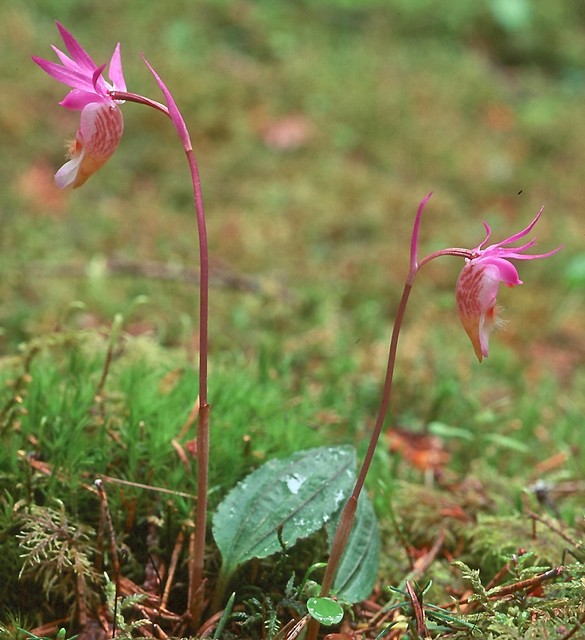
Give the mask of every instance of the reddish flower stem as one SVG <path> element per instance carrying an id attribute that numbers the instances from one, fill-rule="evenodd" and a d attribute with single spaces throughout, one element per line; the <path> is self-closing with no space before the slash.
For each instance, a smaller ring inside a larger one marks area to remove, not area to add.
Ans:
<path id="1" fill-rule="evenodd" d="M 111 98 L 117 101 L 128 101 L 154 108 L 160 111 L 169 117 L 170 117 L 169 111 L 167 107 L 161 103 L 135 93 L 112 90 L 109 94 Z"/>
<path id="2" fill-rule="evenodd" d="M 451 248 L 435 252 L 418 261 L 418 238 L 420 222 L 423 210 L 431 195 L 429 193 L 420 203 L 415 220 L 411 242 L 410 265 L 404 288 L 397 312 L 393 327 L 389 350 L 388 361 L 379 409 L 366 454 L 362 463 L 353 491 L 344 508 L 333 541 L 331 551 L 323 579 L 320 595 L 323 597 L 328 595 L 333 583 L 338 565 L 352 529 L 359 497 L 364 486 L 385 421 L 391 400 L 398 341 L 408 301 L 416 275 L 422 266 L 434 259 L 446 255 L 450 255 L 467 258 L 473 258 L 473 253 L 467 249 L 457 248 Z M 319 623 L 313 619 L 308 624 L 307 640 L 316 640 L 319 629 Z"/>
<path id="3" fill-rule="evenodd" d="M 399 335 L 412 286 L 411 284 L 405 284 L 393 328 L 384 385 L 382 393 L 382 397 L 375 424 L 365 456 L 351 496 L 342 516 L 332 547 L 331 558 L 337 555 L 336 545 L 345 544 L 350 531 L 345 532 L 346 526 L 346 521 L 354 517 L 358 498 L 363 488 L 367 474 L 371 466 L 376 447 L 380 437 L 390 404 Z M 322 595 L 327 595 L 331 586 L 336 568 L 330 558 L 322 584 Z"/>
<path id="4" fill-rule="evenodd" d="M 209 305 L 209 268 L 207 236 L 199 171 L 195 156 L 192 150 L 186 150 L 193 183 L 195 206 L 197 217 L 200 257 L 199 351 L 199 400 L 200 406 L 197 431 L 197 502 L 195 540 L 193 556 L 190 561 L 190 594 L 188 606 L 194 628 L 198 626 L 203 606 L 205 545 L 206 540 L 209 455 L 210 445 L 210 407 L 207 396 L 208 376 L 208 327 Z"/>
<path id="5" fill-rule="evenodd" d="M 462 257 L 469 260 L 473 259 L 477 254 L 472 251 L 468 249 L 462 248 L 454 247 L 437 251 L 427 256 L 418 263 L 417 268 L 417 272 L 423 266 L 432 260 L 439 257 L 448 255 L 451 256 Z"/>
<path id="6" fill-rule="evenodd" d="M 332 586 L 339 561 L 344 550 L 352 528 L 358 501 L 376 449 L 390 404 L 399 335 L 412 286 L 413 277 L 406 281 L 395 319 L 391 338 L 385 380 L 380 404 L 375 425 L 371 436 L 369 445 L 352 493 L 344 508 L 335 534 L 329 559 L 326 567 L 321 589 L 320 596 L 327 596 Z M 316 640 L 320 624 L 315 620 L 311 620 L 308 627 L 307 640 Z"/>
<path id="7" fill-rule="evenodd" d="M 201 409 L 208 406 L 207 392 L 208 342 L 209 289 L 209 263 L 207 235 L 199 170 L 193 150 L 187 150 L 186 152 L 192 179 L 199 240 L 200 266 L 200 277 L 199 342 L 199 400 Z M 200 502 L 201 495 L 197 498 Z M 198 455 L 201 453 L 198 448 Z"/>
<path id="8" fill-rule="evenodd" d="M 182 140 L 189 167 L 193 188 L 199 243 L 200 272 L 199 295 L 199 386 L 198 395 L 200 404 L 197 432 L 197 503 L 194 540 L 189 561 L 189 585 L 188 608 L 191 619 L 191 628 L 197 628 L 202 613 L 203 601 L 205 544 L 206 540 L 210 423 L 210 406 L 208 402 L 208 349 L 209 283 L 209 263 L 207 235 L 203 200 L 199 170 L 195 155 L 188 140 Z M 176 124 L 167 106 L 143 96 L 127 92 L 111 91 L 110 96 L 115 100 L 125 100 L 151 107 L 165 114 Z"/>

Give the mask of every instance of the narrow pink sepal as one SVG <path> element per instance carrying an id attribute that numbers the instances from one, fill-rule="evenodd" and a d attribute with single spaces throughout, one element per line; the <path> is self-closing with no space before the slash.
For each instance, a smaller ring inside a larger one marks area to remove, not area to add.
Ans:
<path id="1" fill-rule="evenodd" d="M 59 59 L 63 66 L 70 68 L 74 68 L 78 65 L 68 56 L 60 50 L 54 45 L 51 45 L 51 47 Z"/>
<path id="2" fill-rule="evenodd" d="M 32 56 L 33 61 L 45 71 L 49 75 L 58 81 L 74 88 L 92 90 L 92 86 L 88 77 L 75 70 L 62 66 L 56 63 L 36 56 Z"/>
<path id="3" fill-rule="evenodd" d="M 181 141 L 182 141 L 185 151 L 192 151 L 192 146 L 188 130 L 184 120 L 170 92 L 160 77 L 144 56 L 142 56 L 143 60 L 156 80 L 165 97 L 170 117 Z"/>
<path id="4" fill-rule="evenodd" d="M 120 43 L 118 43 L 111 58 L 108 73 L 109 77 L 114 86 L 114 90 L 126 92 L 127 90 L 125 79 L 123 73 L 121 58 L 121 52 Z"/>
<path id="5" fill-rule="evenodd" d="M 414 278 L 418 269 L 418 240 L 420 223 L 423 211 L 425 206 L 432 195 L 431 191 L 420 203 L 417 212 L 414 223 L 411 241 L 410 262 L 410 268 L 408 277 L 408 281 L 411 282 Z"/>
<path id="6" fill-rule="evenodd" d="M 68 30 L 60 23 L 56 20 L 56 24 L 64 43 L 72 58 L 77 64 L 89 70 L 93 70 L 96 66 L 91 57 Z"/>
<path id="7" fill-rule="evenodd" d="M 116 47 L 110 61 L 110 76 L 113 88 L 102 75 L 106 65 L 98 67 L 93 60 L 85 50 L 67 29 L 57 22 L 57 26 L 70 57 L 55 46 L 51 45 L 59 60 L 59 63 L 35 56 L 32 57 L 33 61 L 50 76 L 77 91 L 96 94 L 93 102 L 110 101 L 109 93 L 112 89 L 126 91 L 126 86 L 123 75 L 119 42 Z M 91 102 L 88 97 L 75 93 L 70 93 L 61 104 L 65 107 L 71 109 L 77 109 L 82 108 Z"/>
<path id="8" fill-rule="evenodd" d="M 541 216 L 544 209 L 544 205 L 538 212 L 535 217 L 532 221 L 526 228 L 502 241 L 497 245 L 505 245 L 515 241 L 523 237 L 529 233 L 534 227 L 538 221 Z"/>

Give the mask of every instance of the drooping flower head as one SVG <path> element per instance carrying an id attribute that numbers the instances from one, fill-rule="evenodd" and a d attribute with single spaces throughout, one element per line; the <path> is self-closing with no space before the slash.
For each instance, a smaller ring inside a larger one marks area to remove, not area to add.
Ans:
<path id="1" fill-rule="evenodd" d="M 557 252 L 561 247 L 544 254 L 525 254 L 524 252 L 536 243 L 535 238 L 522 245 L 514 247 L 506 246 L 517 241 L 528 234 L 536 224 L 542 212 L 542 208 L 531 223 L 523 230 L 498 243 L 483 248 L 491 236 L 491 229 L 485 221 L 486 237 L 483 242 L 471 251 L 471 257 L 467 258 L 456 284 L 456 300 L 461 322 L 472 343 L 475 352 L 480 362 L 488 355 L 489 337 L 497 322 L 497 310 L 496 301 L 500 282 L 510 287 L 522 284 L 515 266 L 510 260 L 529 260 L 547 257 Z"/>
<path id="2" fill-rule="evenodd" d="M 60 168 L 54 178 L 60 189 L 72 184 L 74 188 L 80 186 L 111 157 L 118 145 L 123 131 L 123 119 L 118 102 L 110 97 L 109 92 L 114 90 L 125 92 L 126 88 L 121 61 L 119 43 L 116 47 L 110 61 L 108 72 L 110 83 L 102 75 L 106 65 L 98 66 L 73 36 L 57 21 L 57 26 L 69 55 L 52 46 L 61 64 L 33 56 L 34 60 L 48 75 L 72 88 L 60 103 L 64 108 L 81 111 L 80 125 L 75 138 L 69 149 L 70 160 Z"/>

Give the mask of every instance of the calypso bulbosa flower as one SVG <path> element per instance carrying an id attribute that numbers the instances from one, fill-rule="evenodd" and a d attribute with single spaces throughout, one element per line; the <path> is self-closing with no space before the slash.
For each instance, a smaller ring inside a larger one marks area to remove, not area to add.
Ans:
<path id="1" fill-rule="evenodd" d="M 449 255 L 465 258 L 465 264 L 458 278 L 456 286 L 456 300 L 461 322 L 472 343 L 476 356 L 480 362 L 488 356 L 489 336 L 498 323 L 497 296 L 500 282 L 510 287 L 522 284 L 516 268 L 510 260 L 529 260 L 545 258 L 559 251 L 562 246 L 543 254 L 526 254 L 525 251 L 535 245 L 536 238 L 519 246 L 507 246 L 525 237 L 534 227 L 542 214 L 543 208 L 526 228 L 498 243 L 483 248 L 491 236 L 491 227 L 484 221 L 486 237 L 479 245 L 472 249 L 454 247 L 437 251 L 418 261 L 418 239 L 420 222 L 424 208 L 432 194 L 428 194 L 420 203 L 415 220 L 411 242 L 410 270 L 407 279 L 407 284 L 412 285 L 416 275 L 423 265 L 441 256 Z"/>
<path id="2" fill-rule="evenodd" d="M 502 241 L 483 248 L 491 236 L 491 229 L 485 221 L 486 237 L 483 242 L 471 251 L 471 257 L 467 258 L 456 284 L 456 301 L 461 322 L 472 343 L 476 355 L 479 361 L 488 356 L 489 336 L 498 323 L 497 295 L 500 283 L 510 287 L 522 284 L 517 270 L 511 260 L 530 260 L 544 258 L 556 253 L 560 247 L 544 254 L 525 254 L 524 252 L 536 243 L 536 238 L 522 245 L 514 247 L 507 246 L 528 234 L 536 224 L 542 212 L 542 208 L 533 220 L 526 228 Z"/>
<path id="3" fill-rule="evenodd" d="M 98 67 L 89 55 L 67 29 L 57 22 L 57 26 L 69 55 L 65 54 L 56 47 L 52 46 L 61 64 L 33 56 L 33 60 L 50 76 L 72 88 L 60 103 L 64 108 L 80 111 L 80 124 L 75 138 L 69 146 L 69 159 L 55 175 L 55 182 L 61 189 L 71 185 L 78 188 L 111 157 L 120 142 L 123 130 L 123 118 L 119 106 L 121 102 L 111 98 L 110 91 L 127 91 L 121 61 L 119 43 L 116 47 L 110 61 L 108 73 L 111 82 L 106 81 L 102 75 L 106 65 Z"/>

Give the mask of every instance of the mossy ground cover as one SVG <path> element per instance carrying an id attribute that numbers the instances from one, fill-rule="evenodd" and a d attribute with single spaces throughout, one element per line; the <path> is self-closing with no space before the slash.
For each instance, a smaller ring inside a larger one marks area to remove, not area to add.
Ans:
<path id="1" fill-rule="evenodd" d="M 428 607 L 429 631 L 436 637 L 566 638 L 583 617 L 583 436 L 585 335 L 582 328 L 585 248 L 582 213 L 584 141 L 585 19 L 579 7 L 543 2 L 400 2 L 178 2 L 9 2 L 0 8 L 0 127 L 3 133 L 0 264 L 2 486 L 2 614 L 6 637 L 18 635 L 16 629 L 75 628 L 79 597 L 69 572 L 33 563 L 26 537 L 66 519 L 71 527 L 66 548 L 95 571 L 100 515 L 93 479 L 103 476 L 116 530 L 129 555 L 123 574 L 135 585 L 148 584 L 148 536 L 167 567 L 182 527 L 188 526 L 194 491 L 192 431 L 184 431 L 195 397 L 196 239 L 187 171 L 168 123 L 133 104 L 124 106 L 126 132 L 116 156 L 79 191 L 59 193 L 51 181 L 77 118 L 56 105 L 64 93 L 31 63 L 30 54 L 47 56 L 57 18 L 100 60 L 121 40 L 126 74 L 149 96 L 157 90 L 138 56 L 142 51 L 161 73 L 188 120 L 202 172 L 212 260 L 210 399 L 213 405 L 210 507 L 260 462 L 316 445 L 351 443 L 362 454 L 377 406 L 390 326 L 408 265 L 408 245 L 415 208 L 426 192 L 435 191 L 423 219 L 421 243 L 427 252 L 447 246 L 476 246 L 483 237 L 482 219 L 488 219 L 498 240 L 521 228 L 545 205 L 537 231 L 541 250 L 565 245 L 552 259 L 523 265 L 524 286 L 501 292 L 507 325 L 494 335 L 489 359 L 478 366 L 456 315 L 452 289 L 461 265 L 450 259 L 428 267 L 418 278 L 402 335 L 392 415 L 368 485 L 381 523 L 383 543 L 378 589 L 356 615 L 356 625 L 367 625 L 376 608 L 405 598 L 383 587 L 399 587 L 409 575 L 432 587 L 423 598 L 460 620 L 436 620 Z M 237 614 L 224 633 L 249 637 L 267 637 L 298 612 L 285 600 L 287 579 L 316 561 L 321 540 L 276 565 L 266 562 L 242 571 Z M 103 579 L 88 572 L 88 610 L 105 605 Z M 182 614 L 185 571 L 183 549 L 170 605 Z M 405 604 L 403 625 L 385 637 L 417 637 Z M 526 587 L 490 596 L 480 590 L 533 579 Z M 540 583 L 536 578 L 563 564 L 565 571 Z M 380 635 L 385 623 L 381 614 L 368 636 Z M 123 317 L 121 331 L 111 330 L 117 313 Z"/>

